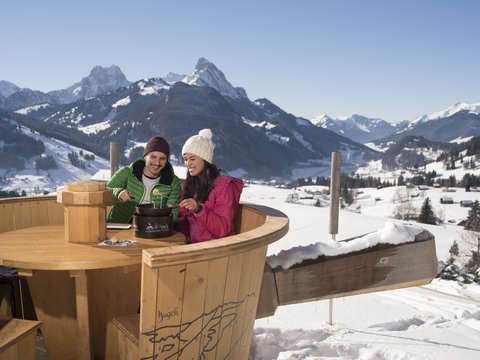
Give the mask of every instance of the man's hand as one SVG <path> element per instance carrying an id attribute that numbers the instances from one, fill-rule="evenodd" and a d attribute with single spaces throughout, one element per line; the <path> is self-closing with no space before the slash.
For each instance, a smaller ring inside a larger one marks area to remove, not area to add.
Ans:
<path id="1" fill-rule="evenodd" d="M 119 201 L 123 203 L 132 201 L 134 198 L 127 189 L 125 189 L 121 191 L 118 197 Z"/>

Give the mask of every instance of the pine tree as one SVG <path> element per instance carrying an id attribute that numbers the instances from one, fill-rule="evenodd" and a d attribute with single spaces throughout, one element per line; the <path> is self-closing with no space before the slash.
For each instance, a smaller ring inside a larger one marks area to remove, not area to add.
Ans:
<path id="1" fill-rule="evenodd" d="M 473 205 L 468 214 L 464 228 L 467 230 L 480 232 L 480 205 L 478 201 L 479 200 L 476 200 Z"/>
<path id="2" fill-rule="evenodd" d="M 468 272 L 472 278 L 472 280 L 478 283 L 480 280 L 480 235 L 476 233 L 477 246 L 476 250 L 472 250 L 471 257 L 466 265 Z M 466 222 L 464 228 L 471 231 L 480 232 L 480 205 L 477 199 L 473 205 L 468 214 Z"/>
<path id="3" fill-rule="evenodd" d="M 432 209 L 432 207 L 429 198 L 427 197 L 424 201 L 421 209 L 418 222 L 419 221 L 420 223 L 431 224 L 435 225 L 436 223 L 435 219 L 435 215 Z"/>
<path id="4" fill-rule="evenodd" d="M 449 250 L 450 256 L 453 259 L 459 255 L 459 248 L 457 240 L 454 240 L 454 241 Z"/>

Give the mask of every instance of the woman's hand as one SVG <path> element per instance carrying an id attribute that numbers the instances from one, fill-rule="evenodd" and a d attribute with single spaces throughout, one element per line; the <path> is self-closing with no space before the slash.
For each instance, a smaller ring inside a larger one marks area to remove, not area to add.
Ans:
<path id="1" fill-rule="evenodd" d="M 120 192 L 118 197 L 119 201 L 123 203 L 128 202 L 129 202 L 134 198 L 127 189 L 125 189 Z"/>
<path id="2" fill-rule="evenodd" d="M 189 210 L 194 212 L 198 212 L 200 210 L 201 206 L 197 201 L 191 198 L 189 198 L 181 201 L 179 205 L 181 207 L 183 207 Z"/>

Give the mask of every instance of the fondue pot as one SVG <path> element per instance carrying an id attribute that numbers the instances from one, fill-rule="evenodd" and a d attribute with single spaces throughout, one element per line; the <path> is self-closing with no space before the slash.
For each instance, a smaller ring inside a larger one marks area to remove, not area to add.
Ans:
<path id="1" fill-rule="evenodd" d="M 147 238 L 153 238 L 166 237 L 172 235 L 173 231 L 173 217 L 172 210 L 178 206 L 155 207 L 154 204 L 140 204 L 136 206 L 136 211 L 133 217 L 133 228 L 136 237 Z"/>

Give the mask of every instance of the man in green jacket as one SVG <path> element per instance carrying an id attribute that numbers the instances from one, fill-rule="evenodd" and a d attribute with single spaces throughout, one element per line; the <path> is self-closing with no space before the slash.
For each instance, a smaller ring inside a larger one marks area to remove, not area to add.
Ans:
<path id="1" fill-rule="evenodd" d="M 160 136 L 155 136 L 148 141 L 145 147 L 143 158 L 140 158 L 130 164 L 118 170 L 108 182 L 107 187 L 113 190 L 114 200 L 108 205 L 113 205 L 108 216 L 108 222 L 123 223 L 129 223 L 135 211 L 135 206 L 139 204 L 150 203 L 161 204 L 161 206 L 167 206 L 178 205 L 181 193 L 181 184 L 179 179 L 174 173 L 171 163 L 169 162 L 170 150 L 168 142 Z M 173 221 L 177 222 L 178 209 L 173 209 Z"/>

